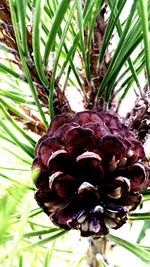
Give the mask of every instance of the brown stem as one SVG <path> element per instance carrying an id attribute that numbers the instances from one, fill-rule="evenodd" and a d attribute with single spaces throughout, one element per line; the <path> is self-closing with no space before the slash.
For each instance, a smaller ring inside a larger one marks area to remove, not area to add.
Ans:
<path id="1" fill-rule="evenodd" d="M 105 237 L 104 238 L 94 239 L 91 236 L 89 239 L 89 247 L 87 253 L 87 263 L 89 267 L 101 267 L 100 261 L 98 256 L 101 256 L 108 266 L 109 264 L 109 259 L 108 261 L 109 254 L 111 251 L 113 247 L 112 243 Z"/>

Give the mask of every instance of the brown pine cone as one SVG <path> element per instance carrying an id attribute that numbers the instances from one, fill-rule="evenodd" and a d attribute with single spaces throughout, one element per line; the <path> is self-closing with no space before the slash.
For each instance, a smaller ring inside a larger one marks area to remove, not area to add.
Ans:
<path id="1" fill-rule="evenodd" d="M 150 180 L 150 171 L 147 159 L 144 152 L 143 146 L 120 120 L 116 114 L 106 113 L 102 114 L 92 111 L 84 111 L 71 116 L 63 114 L 57 116 L 53 119 L 47 132 L 38 142 L 36 146 L 36 157 L 33 163 L 33 168 L 40 168 L 40 173 L 36 183 L 38 189 L 35 194 L 35 198 L 39 205 L 50 218 L 54 224 L 67 230 L 74 228 L 80 230 L 82 236 L 89 236 L 100 237 L 108 234 L 110 228 L 116 229 L 121 227 L 127 220 L 127 216 L 128 212 L 136 209 L 141 199 L 140 191 L 148 187 Z"/>
<path id="2" fill-rule="evenodd" d="M 137 135 L 139 140 L 144 144 L 147 138 L 150 134 L 150 94 L 148 85 L 146 85 L 143 90 L 144 92 L 144 96 L 141 97 L 137 97 L 133 110 L 127 114 L 127 118 L 128 122 L 129 123 L 131 128 L 135 133 Z"/>

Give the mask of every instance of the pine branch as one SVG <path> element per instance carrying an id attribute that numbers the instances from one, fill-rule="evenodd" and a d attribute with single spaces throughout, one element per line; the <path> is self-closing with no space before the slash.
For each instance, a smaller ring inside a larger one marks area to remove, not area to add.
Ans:
<path id="1" fill-rule="evenodd" d="M 0 23 L 0 36 L 2 36 L 0 40 L 1 43 L 7 48 L 9 52 L 13 55 L 14 59 L 9 59 L 15 62 L 21 70 L 22 72 L 22 63 L 18 55 L 19 54 L 13 29 L 12 24 L 10 11 L 6 1 L 3 0 L 1 4 L 0 15 L 1 18 Z M 33 25 L 26 25 L 27 36 L 28 54 L 26 61 L 32 80 L 36 88 L 36 90 L 38 94 L 38 96 L 44 107 L 48 110 L 48 98 L 49 92 L 41 82 L 36 70 L 33 55 L 32 40 L 32 36 L 33 32 L 32 31 Z M 54 103 L 54 112 L 55 114 L 59 114 L 65 112 L 72 112 L 68 101 L 65 95 L 62 91 L 57 83 L 57 79 L 55 82 Z M 48 80 L 52 79 L 51 78 L 51 73 L 52 72 L 47 69 L 46 68 L 45 73 L 45 74 Z M 36 131 L 38 130 L 33 127 L 31 127 L 32 130 Z M 38 133 L 41 134 L 40 132 Z"/>

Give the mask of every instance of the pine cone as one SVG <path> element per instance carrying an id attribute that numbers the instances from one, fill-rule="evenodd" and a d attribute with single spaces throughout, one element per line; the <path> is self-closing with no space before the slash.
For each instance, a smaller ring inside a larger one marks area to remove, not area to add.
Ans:
<path id="1" fill-rule="evenodd" d="M 53 119 L 47 132 L 38 142 L 36 146 L 36 157 L 33 163 L 33 168 L 40 168 L 40 173 L 36 183 L 38 189 L 35 194 L 35 198 L 39 205 L 50 218 L 53 223 L 67 230 L 72 228 L 80 230 L 82 236 L 89 236 L 100 237 L 108 234 L 110 228 L 116 229 L 121 227 L 127 220 L 127 216 L 128 212 L 135 210 L 141 199 L 141 194 L 138 192 L 148 187 L 150 173 L 147 159 L 144 152 L 143 146 L 120 120 L 117 115 L 109 113 L 102 114 L 91 111 L 84 111 L 71 116 L 63 114 L 57 116 Z"/>
<path id="2" fill-rule="evenodd" d="M 144 144 L 147 138 L 150 134 L 150 95 L 149 86 L 147 85 L 143 88 L 144 94 L 142 97 L 137 97 L 137 98 L 135 102 L 133 110 L 127 114 L 127 118 L 128 122 L 129 123 L 131 128 L 135 133 L 138 137 L 139 140 Z"/>

